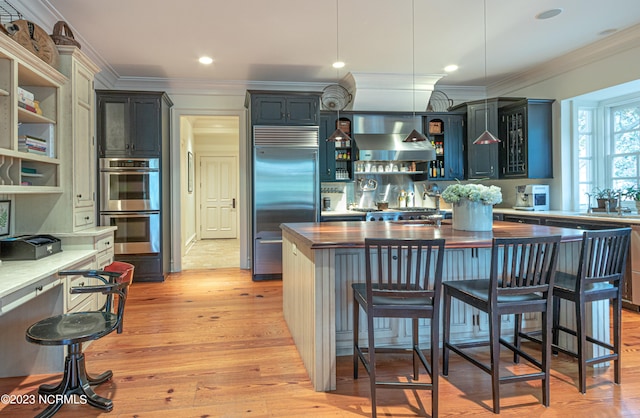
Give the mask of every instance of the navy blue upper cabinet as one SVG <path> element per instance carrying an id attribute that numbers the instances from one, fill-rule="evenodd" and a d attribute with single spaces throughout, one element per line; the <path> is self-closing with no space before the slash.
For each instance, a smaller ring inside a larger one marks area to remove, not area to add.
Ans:
<path id="1" fill-rule="evenodd" d="M 320 93 L 298 92 L 281 92 L 247 91 L 247 97 L 249 102 L 251 114 L 251 123 L 255 125 L 319 125 L 319 117 Z"/>
<path id="2" fill-rule="evenodd" d="M 499 137 L 499 109 L 504 106 L 523 100 L 522 98 L 494 98 L 490 99 L 464 103 L 453 108 L 467 111 L 467 136 L 466 140 L 467 174 L 467 179 L 479 179 L 484 178 L 497 179 L 501 176 L 500 161 L 500 144 L 483 144 L 474 145 L 473 143 L 486 129 L 494 135 Z"/>
<path id="3" fill-rule="evenodd" d="M 526 99 L 504 107 L 500 109 L 499 125 L 499 137 L 502 141 L 500 145 L 501 178 L 553 178 L 552 161 L 552 106 L 553 100 L 535 99 Z"/>
<path id="4" fill-rule="evenodd" d="M 162 124 L 164 109 L 173 105 L 165 93 L 159 92 L 130 92 L 103 90 L 97 92 L 97 122 L 98 152 L 101 157 L 160 157 L 162 141 L 164 133 Z"/>
<path id="5" fill-rule="evenodd" d="M 498 103 L 496 99 L 470 104 L 467 107 L 467 118 L 468 122 L 467 131 L 467 141 L 468 179 L 486 178 L 497 179 L 499 176 L 499 151 L 498 144 L 492 144 L 474 145 L 473 143 L 486 129 L 494 135 L 498 135 Z"/>
<path id="6" fill-rule="evenodd" d="M 356 151 L 354 141 L 334 142 L 325 140 L 333 134 L 337 126 L 337 116 L 335 112 L 322 112 L 320 117 L 319 132 L 319 174 L 321 182 L 344 182 L 353 180 L 353 162 L 355 158 Z M 351 136 L 351 121 L 350 116 L 340 116 L 341 130 Z"/>
<path id="7" fill-rule="evenodd" d="M 424 119 L 425 123 L 424 131 L 428 138 L 432 143 L 436 149 L 436 160 L 426 163 L 426 169 L 429 180 L 460 180 L 464 179 L 464 163 L 465 115 L 452 113 L 428 113 Z"/>
<path id="8" fill-rule="evenodd" d="M 322 114 L 320 118 L 319 131 L 319 173 L 320 181 L 323 182 L 335 181 L 335 177 L 336 161 L 334 157 L 335 155 L 335 142 L 327 141 L 326 140 L 333 132 L 335 129 L 331 130 L 331 126 L 335 123 L 335 116 L 333 115 Z"/>

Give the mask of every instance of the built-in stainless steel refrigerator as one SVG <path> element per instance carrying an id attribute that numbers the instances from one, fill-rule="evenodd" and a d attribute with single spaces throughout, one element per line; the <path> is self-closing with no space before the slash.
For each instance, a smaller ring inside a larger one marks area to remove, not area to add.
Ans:
<path id="1" fill-rule="evenodd" d="M 277 279 L 282 277 L 282 234 L 279 224 L 297 222 L 315 222 L 319 219 L 318 146 L 318 126 L 254 126 L 253 131 L 253 266 L 253 280 Z"/>

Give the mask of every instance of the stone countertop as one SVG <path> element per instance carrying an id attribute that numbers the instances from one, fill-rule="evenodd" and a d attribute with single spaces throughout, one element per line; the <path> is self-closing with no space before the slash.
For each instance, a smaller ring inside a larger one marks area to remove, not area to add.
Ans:
<path id="1" fill-rule="evenodd" d="M 108 232 L 116 231 L 118 226 L 95 226 L 95 227 L 73 232 L 69 232 L 59 233 L 61 232 L 50 233 L 48 234 L 59 238 L 67 237 L 88 236 L 99 236 Z"/>
<path id="2" fill-rule="evenodd" d="M 47 278 L 58 279 L 57 272 L 66 269 L 78 262 L 97 254 L 96 250 L 67 250 L 36 260 L 4 261 L 0 264 L 0 299 L 20 290 L 35 284 L 41 280 Z"/>
<path id="3" fill-rule="evenodd" d="M 493 237 L 511 237 L 561 235 L 564 242 L 582 240 L 582 230 L 542 225 L 525 224 L 510 222 L 494 221 L 493 230 L 485 232 L 477 232 L 454 230 L 451 225 L 451 221 L 444 220 L 440 227 L 425 224 L 396 222 L 392 221 L 382 222 L 339 221 L 335 222 L 313 223 L 286 223 L 281 225 L 284 234 L 291 234 L 297 242 L 313 249 L 363 247 L 365 238 L 428 239 L 445 238 L 447 248 L 467 248 L 490 247 Z"/>
<path id="4" fill-rule="evenodd" d="M 636 224 L 640 225 L 640 214 L 633 212 L 627 212 L 620 215 L 614 212 L 609 214 L 602 212 L 597 212 L 589 214 L 583 212 L 569 211 L 527 211 L 508 208 L 502 208 L 494 207 L 494 213 L 499 214 L 508 215 L 536 217 L 573 219 L 583 221 L 588 220 L 596 222 L 610 222 L 623 223 L 632 225 Z M 351 216 L 364 219 L 365 213 L 355 211 L 344 210 L 340 211 L 322 211 L 321 216 L 326 218 Z M 443 213 L 451 210 L 449 209 L 442 209 Z"/>

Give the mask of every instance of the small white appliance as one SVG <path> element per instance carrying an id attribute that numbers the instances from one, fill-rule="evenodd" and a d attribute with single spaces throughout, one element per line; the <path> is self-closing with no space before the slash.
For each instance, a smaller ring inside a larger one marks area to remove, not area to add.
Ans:
<path id="1" fill-rule="evenodd" d="M 549 211 L 549 185 L 521 185 L 516 187 L 516 202 L 514 209 L 520 210 L 539 211 Z"/>

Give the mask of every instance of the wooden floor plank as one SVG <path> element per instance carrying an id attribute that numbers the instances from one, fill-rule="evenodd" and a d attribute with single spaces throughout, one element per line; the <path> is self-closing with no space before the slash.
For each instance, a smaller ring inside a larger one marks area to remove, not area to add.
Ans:
<path id="1" fill-rule="evenodd" d="M 170 275 L 164 283 L 133 283 L 127 304 L 124 333 L 111 335 L 93 343 L 86 351 L 87 368 L 95 374 L 112 368 L 114 379 L 97 387 L 96 393 L 114 399 L 114 410 L 107 414 L 86 405 L 65 405 L 55 417 L 151 417 L 155 418 L 212 417 L 361 417 L 371 415 L 367 374 L 361 368 L 360 379 L 353 381 L 351 357 L 339 357 L 337 363 L 337 390 L 329 393 L 314 392 L 282 316 L 282 283 L 278 281 L 253 282 L 248 271 L 233 269 L 195 270 Z M 623 315 L 623 333 L 624 343 L 622 385 L 614 385 L 612 368 L 590 369 L 587 380 L 588 392 L 582 396 L 576 388 L 577 370 L 575 361 L 565 356 L 553 357 L 551 386 L 551 407 L 541 406 L 540 382 L 527 382 L 502 386 L 501 417 L 640 417 L 640 314 L 626 311 Z M 452 354 L 449 377 L 440 377 L 440 416 L 491 417 L 491 389 L 489 376 Z M 427 391 L 403 391 L 379 390 L 378 416 L 430 416 L 431 393 Z M 39 375 L 0 379 L 0 394 L 35 395 L 40 384 L 57 382 L 59 375 Z M 410 371 L 409 360 L 395 355 L 385 355 L 380 358 L 382 376 L 391 379 L 408 379 Z M 34 416 L 44 405 L 0 405 L 0 416 L 18 418 Z M 505 351 L 505 371 L 517 371 L 524 366 L 512 366 Z"/>

